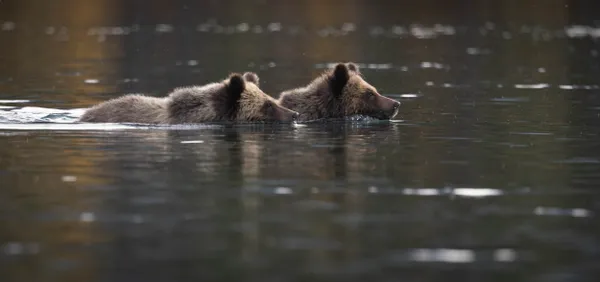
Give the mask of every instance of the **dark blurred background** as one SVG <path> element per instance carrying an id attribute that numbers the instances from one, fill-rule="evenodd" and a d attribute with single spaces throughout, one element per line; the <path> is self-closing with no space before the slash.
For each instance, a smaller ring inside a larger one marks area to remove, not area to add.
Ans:
<path id="1" fill-rule="evenodd" d="M 22 89 L 34 96 L 37 88 L 65 94 L 53 100 L 75 106 L 86 106 L 112 95 L 129 91 L 162 93 L 182 84 L 203 83 L 221 78 L 233 71 L 254 70 L 263 78 L 265 91 L 275 96 L 284 89 L 302 84 L 322 70 L 314 68 L 315 64 L 342 61 L 414 67 L 425 61 L 433 61 L 441 63 L 460 62 L 466 70 L 447 78 L 460 81 L 489 76 L 510 79 L 521 65 L 557 66 L 559 73 L 535 74 L 555 80 L 566 80 L 564 72 L 573 67 L 568 49 L 573 47 L 561 43 L 544 44 L 546 37 L 564 37 L 564 27 L 572 25 L 596 25 L 599 5 L 597 1 L 378 1 L 145 1 L 90 1 L 31 1 L 5 0 L 0 3 L 0 18 L 3 22 L 0 51 L 0 77 L 11 81 L 0 84 L 2 95 L 24 96 Z M 394 74 L 376 80 L 386 93 L 419 91 L 426 82 L 444 75 L 426 71 Z M 494 49 L 495 56 L 475 57 L 465 52 L 469 48 Z M 433 39 L 421 40 L 431 29 L 435 35 Z M 516 80 L 529 79 L 532 74 L 520 74 Z M 395 85 L 387 84 L 390 76 L 398 77 Z M 580 45 L 591 42 L 585 38 L 572 44 Z M 425 33 L 412 30 L 414 26 L 426 28 Z M 504 31 L 509 32 L 511 40 L 504 40 Z M 46 96 L 38 100 L 53 101 Z"/>

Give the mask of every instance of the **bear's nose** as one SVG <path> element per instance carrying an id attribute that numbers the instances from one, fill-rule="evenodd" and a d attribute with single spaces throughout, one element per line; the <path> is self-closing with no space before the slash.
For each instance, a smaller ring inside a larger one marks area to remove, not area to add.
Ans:
<path id="1" fill-rule="evenodd" d="M 396 101 L 393 106 L 392 112 L 391 113 L 390 118 L 394 118 L 399 112 L 399 108 L 401 104 L 400 102 Z"/>

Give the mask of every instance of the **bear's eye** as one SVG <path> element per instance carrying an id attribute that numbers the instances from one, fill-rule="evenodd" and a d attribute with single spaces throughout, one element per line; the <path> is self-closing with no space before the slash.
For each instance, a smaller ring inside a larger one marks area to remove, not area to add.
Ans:
<path id="1" fill-rule="evenodd" d="M 273 103 L 269 102 L 268 101 L 265 105 L 265 110 L 269 112 L 271 112 L 274 110 L 274 106 Z"/>

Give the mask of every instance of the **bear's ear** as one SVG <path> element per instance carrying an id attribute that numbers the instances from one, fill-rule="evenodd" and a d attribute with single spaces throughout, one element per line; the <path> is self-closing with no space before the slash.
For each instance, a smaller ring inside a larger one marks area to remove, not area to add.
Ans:
<path id="1" fill-rule="evenodd" d="M 243 76 L 245 80 L 253 83 L 257 85 L 258 87 L 259 83 L 259 78 L 257 74 L 252 72 L 245 72 Z"/>
<path id="2" fill-rule="evenodd" d="M 352 63 L 347 63 L 347 66 L 349 70 L 357 73 L 360 73 L 359 67 L 356 64 Z"/>
<path id="3" fill-rule="evenodd" d="M 230 75 L 229 80 L 227 87 L 227 91 L 229 96 L 235 100 L 237 101 L 241 96 L 245 89 L 245 82 L 243 77 L 239 74 L 235 73 L 235 74 Z"/>
<path id="4" fill-rule="evenodd" d="M 348 67 L 344 64 L 340 63 L 341 64 L 337 64 L 333 72 L 332 83 L 333 90 L 334 94 L 339 95 L 343 92 L 341 91 L 348 81 L 350 77 L 349 71 Z"/>

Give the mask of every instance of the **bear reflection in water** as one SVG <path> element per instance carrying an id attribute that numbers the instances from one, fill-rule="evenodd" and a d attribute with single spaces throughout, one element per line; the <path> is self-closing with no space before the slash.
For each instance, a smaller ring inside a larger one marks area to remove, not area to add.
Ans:
<path id="1" fill-rule="evenodd" d="M 326 123 L 313 123 L 298 127 L 285 124 L 232 125 L 215 127 L 197 130 L 147 130 L 109 133 L 115 138 L 114 145 L 121 148 L 106 148 L 131 153 L 118 155 L 113 166 L 123 166 L 124 178 L 139 177 L 140 182 L 147 178 L 148 166 L 153 166 L 153 177 L 165 173 L 159 182 L 175 177 L 169 171 L 180 171 L 182 176 L 181 183 L 172 185 L 190 185 L 194 183 L 210 181 L 217 186 L 221 182 L 238 181 L 239 184 L 254 180 L 305 185 L 309 182 L 354 179 L 372 177 L 373 168 L 379 167 L 383 172 L 388 164 L 380 161 L 386 156 L 385 148 L 381 149 L 376 145 L 385 140 L 400 138 L 398 128 L 392 123 L 365 124 L 352 122 L 328 122 Z M 136 177 L 137 164 L 144 164 Z M 114 173 L 121 174 L 116 167 Z"/>
<path id="2" fill-rule="evenodd" d="M 108 132 L 98 136 L 97 143 L 92 146 L 95 152 L 100 147 L 119 154 L 104 154 L 101 160 L 95 162 L 98 171 L 112 176 L 111 187 L 118 187 L 102 207 L 102 212 L 130 216 L 134 220 L 144 220 L 144 224 L 124 224 L 110 230 L 116 249 L 122 249 L 120 242 L 128 240 L 137 245 L 133 254 L 153 251 L 157 258 L 171 258 L 175 255 L 187 255 L 191 252 L 205 253 L 221 242 L 227 243 L 225 260 L 237 255 L 254 262 L 264 251 L 264 241 L 269 239 L 274 244 L 267 248 L 283 246 L 286 234 L 295 234 L 300 226 L 296 222 L 309 222 L 311 213 L 303 213 L 301 204 L 316 201 L 336 206 L 345 211 L 355 213 L 364 209 L 365 195 L 351 192 L 360 185 L 359 180 L 378 176 L 372 172 L 384 170 L 389 163 L 376 163 L 386 152 L 373 145 L 385 138 L 398 138 L 396 127 L 391 123 L 366 124 L 329 122 L 298 127 L 286 124 L 232 125 L 196 130 L 145 130 Z M 341 242 L 348 256 L 354 256 L 353 231 L 340 238 L 339 225 L 313 221 L 303 232 L 307 237 L 317 237 L 328 242 Z M 250 228 L 238 233 L 233 230 L 246 226 L 263 226 L 265 218 L 271 215 L 286 222 L 273 228 Z M 332 185 L 348 193 L 305 193 L 315 188 L 326 189 Z M 282 185 L 294 194 L 281 197 L 270 193 Z M 317 248 L 310 250 L 315 260 L 321 262 L 328 259 L 317 254 L 323 250 Z M 154 245 L 142 244 L 148 241 L 163 242 L 165 247 L 158 250 Z M 128 256 L 118 255 L 115 263 L 126 263 Z M 175 232 L 178 237 L 174 242 L 164 235 Z M 123 253 L 131 253 L 131 248 L 124 248 Z M 187 246 L 184 253 L 181 246 Z"/>

